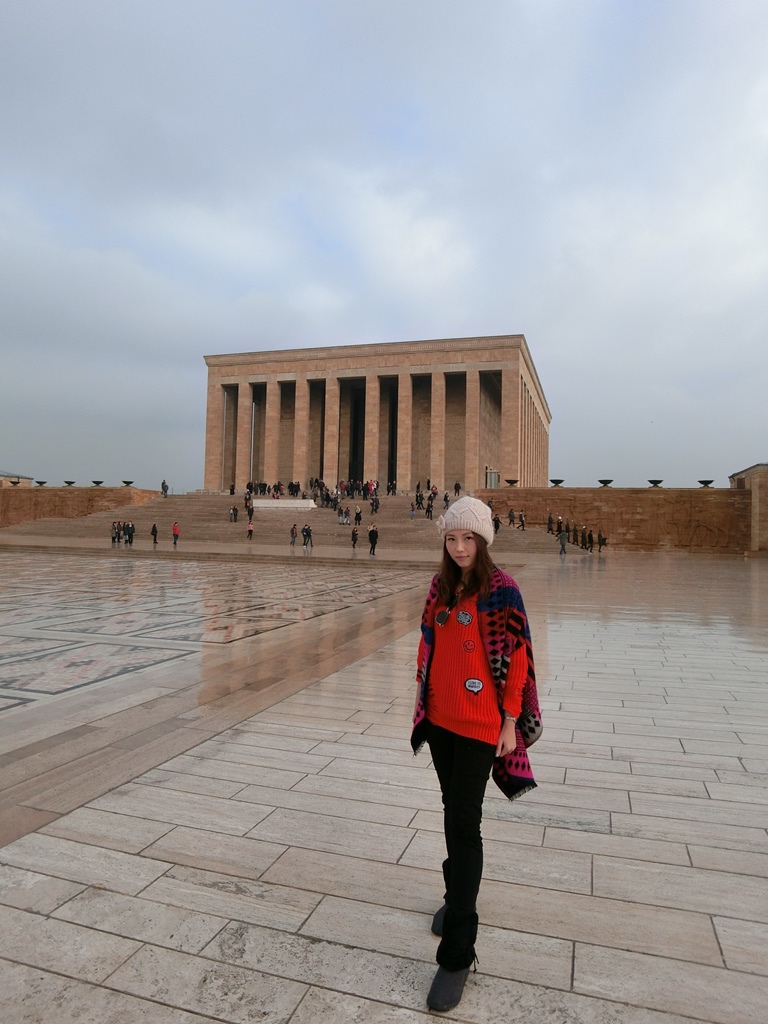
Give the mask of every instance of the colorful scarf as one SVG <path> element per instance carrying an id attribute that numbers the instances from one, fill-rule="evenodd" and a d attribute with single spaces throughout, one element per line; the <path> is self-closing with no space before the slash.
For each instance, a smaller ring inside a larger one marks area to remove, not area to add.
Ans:
<path id="1" fill-rule="evenodd" d="M 515 580 L 494 565 L 489 596 L 478 600 L 477 606 L 480 631 L 496 687 L 501 717 L 502 699 L 512 652 L 524 643 L 526 650 L 528 667 L 522 695 L 522 712 L 516 724 L 516 746 L 514 751 L 494 760 L 492 775 L 495 783 L 511 801 L 536 787 L 526 748 L 538 739 L 542 732 L 541 715 L 537 693 L 530 632 L 521 594 Z M 414 753 L 418 753 L 426 740 L 427 716 L 426 704 L 428 675 L 434 641 L 434 624 L 439 585 L 439 573 L 433 577 L 422 618 L 416 680 L 419 687 L 419 697 L 414 716 L 411 743 Z"/>

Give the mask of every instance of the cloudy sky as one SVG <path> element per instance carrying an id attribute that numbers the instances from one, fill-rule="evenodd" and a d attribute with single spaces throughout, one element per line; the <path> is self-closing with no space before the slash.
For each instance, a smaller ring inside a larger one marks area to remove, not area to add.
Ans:
<path id="1" fill-rule="evenodd" d="M 0 468 L 47 480 L 129 479 L 154 488 L 164 475 L 176 491 L 202 487 L 207 353 L 524 332 L 552 411 L 550 474 L 584 486 L 610 476 L 620 485 L 645 485 L 649 476 L 687 487 L 706 477 L 725 487 L 729 473 L 768 459 L 768 8 L 762 0 L 110 0 L 3 0 L 0 23 Z"/>

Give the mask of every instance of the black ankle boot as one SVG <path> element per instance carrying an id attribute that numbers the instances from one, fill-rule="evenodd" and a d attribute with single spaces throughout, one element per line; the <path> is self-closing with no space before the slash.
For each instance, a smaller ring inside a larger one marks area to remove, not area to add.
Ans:
<path id="1" fill-rule="evenodd" d="M 444 903 L 433 916 L 431 927 L 432 934 L 442 937 L 443 933 L 443 925 L 445 916 L 447 909 L 447 904 Z"/>
<path id="2" fill-rule="evenodd" d="M 455 1007 L 461 1000 L 464 988 L 470 969 L 469 967 L 454 971 L 449 971 L 440 965 L 434 978 L 427 997 L 427 1004 L 430 1009 L 440 1012 L 446 1012 Z"/>

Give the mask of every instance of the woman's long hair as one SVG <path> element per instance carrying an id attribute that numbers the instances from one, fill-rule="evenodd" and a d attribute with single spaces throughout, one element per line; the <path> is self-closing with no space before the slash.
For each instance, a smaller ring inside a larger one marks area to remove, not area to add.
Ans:
<path id="1" fill-rule="evenodd" d="M 477 556 L 475 564 L 464 583 L 463 594 L 467 596 L 477 594 L 483 597 L 487 597 L 491 588 L 491 578 L 494 566 L 488 550 L 488 545 L 484 538 L 477 533 L 473 533 L 477 546 Z M 453 597 L 457 587 L 462 581 L 462 571 L 455 561 L 451 558 L 444 541 L 442 559 L 440 571 L 438 601 L 442 604 L 447 605 Z"/>

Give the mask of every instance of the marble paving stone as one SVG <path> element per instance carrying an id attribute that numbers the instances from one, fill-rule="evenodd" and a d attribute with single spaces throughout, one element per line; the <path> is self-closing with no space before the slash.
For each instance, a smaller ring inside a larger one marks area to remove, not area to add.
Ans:
<path id="1" fill-rule="evenodd" d="M 664 750 L 654 750 L 651 755 L 643 746 L 623 746 L 613 747 L 612 756 L 617 761 L 628 761 L 633 763 L 653 761 L 659 765 L 676 765 L 682 767 L 701 767 L 710 769 L 740 770 L 742 763 L 737 756 L 722 756 L 722 752 L 703 754 L 695 754 L 687 752 L 672 752 Z"/>
<path id="2" fill-rule="evenodd" d="M 144 850 L 143 855 L 203 870 L 233 875 L 245 878 L 257 879 L 286 850 L 285 846 L 242 837 L 202 830 L 197 830 L 179 826 L 174 828 L 155 843 Z"/>
<path id="3" fill-rule="evenodd" d="M 339 758 L 335 759 L 318 774 L 348 780 L 355 782 L 376 782 L 381 788 L 390 785 L 398 787 L 414 787 L 434 789 L 439 787 L 434 772 L 424 770 L 430 763 L 426 751 L 421 751 L 423 765 L 417 766 L 411 763 L 406 766 L 392 765 L 379 765 L 373 761 L 361 762 Z"/>
<path id="4" fill-rule="evenodd" d="M 631 734 L 625 731 L 621 733 L 601 733 L 584 730 L 574 730 L 574 742 L 595 746 L 626 747 L 633 744 L 645 750 L 659 750 L 671 752 L 683 752 L 682 741 L 671 737 L 658 737 L 652 729 L 642 734 Z"/>
<path id="5" fill-rule="evenodd" d="M 539 825 L 533 825 L 490 818 L 486 817 L 482 822 L 482 836 L 484 840 L 493 840 L 537 847 L 541 847 L 543 843 L 545 828 Z M 443 817 L 442 812 L 422 811 L 417 812 L 410 824 L 410 828 L 434 832 L 443 835 Z"/>
<path id="6" fill-rule="evenodd" d="M 139 852 L 174 827 L 169 824 L 94 809 L 90 807 L 82 807 L 59 818 L 39 830 L 43 834 L 134 854 Z"/>
<path id="7" fill-rule="evenodd" d="M 619 773 L 628 775 L 632 772 L 629 762 L 613 760 L 609 752 L 603 757 L 588 757 L 577 754 L 571 756 L 566 753 L 552 753 L 545 744 L 541 743 L 536 745 L 531 755 L 535 762 L 536 773 L 543 766 L 551 766 L 564 767 L 566 771 L 570 768 L 615 774 Z"/>
<path id="8" fill-rule="evenodd" d="M 641 815 L 657 815 L 700 822 L 708 822 L 750 827 L 759 824 L 759 811 L 750 806 L 741 806 L 722 800 L 689 798 L 635 793 L 632 797 L 632 808 L 634 813 Z"/>
<path id="9" fill-rule="evenodd" d="M 768 879 L 746 877 L 740 874 L 671 865 L 650 864 L 645 862 L 595 856 L 593 871 L 595 895 L 624 900 L 640 900 L 658 905 L 768 922 Z"/>
<path id="10" fill-rule="evenodd" d="M 146 945 L 126 964 L 110 978 L 110 985 L 120 990 L 165 1004 L 213 1016 L 217 1019 L 235 1024 L 251 1024 L 255 1019 L 264 1024 L 281 1024 L 287 1022 L 306 991 L 306 986 L 293 981 L 226 964 L 208 961 L 179 952 Z"/>
<path id="11" fill-rule="evenodd" d="M 565 780 L 567 785 L 612 788 L 632 792 L 644 792 L 706 798 L 708 794 L 703 782 L 679 779 L 662 778 L 632 774 L 628 777 L 623 773 L 600 772 L 569 768 Z"/>
<path id="12" fill-rule="evenodd" d="M 691 766 L 685 767 L 680 765 L 666 764 L 656 764 L 644 762 L 632 762 L 630 767 L 633 775 L 644 776 L 653 776 L 665 779 L 674 780 L 678 779 L 703 782 L 716 781 L 719 773 L 712 768 L 702 768 Z M 624 762 L 615 762 L 619 764 Z"/>
<path id="13" fill-rule="evenodd" d="M 690 862 L 687 849 L 683 843 L 667 842 L 654 840 L 636 839 L 610 834 L 605 834 L 550 827 L 546 829 L 543 846 L 578 851 L 586 853 L 662 863 L 688 865 Z"/>
<path id="14" fill-rule="evenodd" d="M 36 1024 L 53 1019 L 59 1024 L 210 1024 L 211 1019 L 120 993 L 113 990 L 12 963 L 0 959 L 0 989 L 2 993 L 2 1005 L 8 1021 L 14 1024 Z"/>
<path id="15" fill-rule="evenodd" d="M 434 965 L 421 961 L 358 949 L 339 944 L 240 923 L 231 923 L 204 949 L 204 955 L 221 961 L 267 972 L 281 977 L 412 1009 L 424 1009 L 426 993 L 435 970 Z"/>
<path id="16" fill-rule="evenodd" d="M 616 788 L 592 787 L 585 784 L 557 785 L 538 779 L 535 794 L 537 802 L 571 808 L 581 808 L 606 811 L 629 811 L 629 797 L 626 791 L 629 787 L 622 787 L 623 791 Z"/>
<path id="17" fill-rule="evenodd" d="M 565 939 L 584 939 L 617 947 L 688 959 L 704 964 L 723 964 L 720 950 L 709 918 L 701 914 L 523 886 L 485 879 L 480 888 L 478 912 L 482 924 Z M 264 881 L 288 885 L 300 877 L 305 887 L 330 895 L 432 914 L 442 901 L 443 887 L 440 859 L 418 866 L 377 864 L 372 872 L 369 861 L 292 849 L 264 873 Z"/>
<path id="18" fill-rule="evenodd" d="M 330 758 L 338 758 L 373 761 L 377 764 L 391 764 L 419 768 L 427 765 L 426 759 L 414 758 L 413 751 L 405 741 L 399 749 L 395 749 L 393 744 L 389 749 L 378 746 L 372 750 L 369 746 L 363 746 L 345 742 L 327 743 L 321 742 L 313 749 L 313 753 Z"/>
<path id="19" fill-rule="evenodd" d="M 429 931 L 432 916 L 326 896 L 300 930 L 300 934 L 370 950 L 434 962 L 437 943 Z M 499 928 L 482 926 L 478 935 L 477 950 L 480 973 L 567 989 L 571 988 L 572 943 Z"/>
<path id="20" fill-rule="evenodd" d="M 310 754 L 292 753 L 287 760 L 284 752 L 240 744 L 228 743 L 216 739 L 205 742 L 194 748 L 194 756 L 211 758 L 224 761 L 269 768 L 281 768 L 286 766 L 286 760 L 293 770 L 308 773 L 318 772 L 327 766 L 332 759 L 328 757 L 321 757 Z"/>
<path id="21" fill-rule="evenodd" d="M 263 881 L 280 885 L 294 885 L 306 890 L 423 913 L 434 913 L 443 898 L 444 885 L 439 865 L 413 868 L 403 864 L 377 863 L 374 871 L 370 861 L 347 856 L 291 848 L 264 873 Z"/>
<path id="22" fill-rule="evenodd" d="M 585 854 L 548 848 L 539 848 L 535 850 L 508 842 L 483 841 L 483 874 L 485 878 L 571 892 L 588 894 L 591 890 L 591 857 Z M 445 843 L 442 835 L 434 832 L 418 832 L 399 862 L 413 866 L 432 864 L 439 867 L 445 855 Z"/>
<path id="23" fill-rule="evenodd" d="M 669 817 L 646 816 L 634 813 L 629 815 L 621 814 L 612 814 L 612 830 L 614 834 L 644 838 L 676 841 L 735 850 L 759 853 L 768 853 L 768 834 L 764 829 L 676 819 Z"/>
<path id="24" fill-rule="evenodd" d="M 0 903 L 19 909 L 42 914 L 49 914 L 63 903 L 82 892 L 84 885 L 3 864 L 0 868 Z"/>
<path id="25" fill-rule="evenodd" d="M 701 868 L 726 871 L 745 874 L 768 879 L 768 853 L 752 853 L 729 849 L 719 849 L 702 846 L 690 845 L 688 848 L 693 866 Z"/>
<path id="26" fill-rule="evenodd" d="M 302 728 L 292 724 L 277 724 L 265 721 L 258 716 L 242 722 L 237 727 L 241 732 L 260 736 L 264 738 L 274 737 L 277 742 L 286 744 L 275 749 L 292 749 L 291 745 L 293 738 L 298 739 L 302 744 L 307 743 L 310 747 L 321 740 L 331 742 L 342 738 L 345 734 L 343 730 L 334 730 L 316 725 L 315 728 Z"/>
<path id="27" fill-rule="evenodd" d="M 321 940 L 311 940 L 244 925 L 230 925 L 204 951 L 206 955 L 232 963 L 257 966 L 264 970 L 363 999 L 393 1005 L 399 1009 L 424 1010 L 426 995 L 434 973 L 434 965 L 384 954 L 351 949 Z M 447 1018 L 472 1024 L 488 1024 L 493 1021 L 525 1021 L 529 1024 L 664 1024 L 703 1024 L 695 1020 L 620 1005 L 616 1003 L 478 974 L 470 976 L 460 1006 Z M 381 1020 L 398 1022 L 400 1018 L 394 1014 Z"/>
<path id="28" fill-rule="evenodd" d="M 714 917 L 714 922 L 718 937 L 722 947 L 726 965 L 729 969 L 764 975 L 768 975 L 768 924 L 727 918 Z"/>
<path id="29" fill-rule="evenodd" d="M 145 899 L 89 888 L 56 911 L 52 917 L 101 931 L 190 953 L 198 953 L 224 925 L 227 919 L 162 905 Z"/>
<path id="30" fill-rule="evenodd" d="M 206 795 L 228 799 L 240 793 L 246 788 L 245 784 L 207 777 L 186 775 L 176 772 L 155 769 L 137 777 L 134 781 L 137 785 L 154 786 L 163 789 L 170 789 L 181 792 Z"/>
<path id="31" fill-rule="evenodd" d="M 741 771 L 720 771 L 716 773 L 717 778 L 712 780 L 731 786 L 744 786 L 755 787 L 768 790 L 768 779 L 763 775 L 751 774 L 743 770 Z"/>
<path id="32" fill-rule="evenodd" d="M 435 1020 L 425 1006 L 424 1013 L 360 998 L 347 994 L 311 987 L 291 1018 L 291 1024 L 428 1024 Z"/>
<path id="33" fill-rule="evenodd" d="M 372 860 L 397 861 L 414 835 L 410 829 L 398 826 L 359 821 L 302 811 L 278 808 L 249 833 L 249 837 L 290 846 L 298 846 L 326 852 L 340 852 Z"/>
<path id="34" fill-rule="evenodd" d="M 503 798 L 494 798 L 493 794 L 487 795 L 484 810 L 484 820 L 489 818 L 507 821 L 515 821 L 538 825 L 580 829 L 607 833 L 611 831 L 611 812 L 586 808 L 578 808 L 561 807 L 554 804 L 536 804 L 535 799 L 527 801 L 519 799 L 511 803 Z"/>
<path id="35" fill-rule="evenodd" d="M 296 790 L 282 790 L 257 786 L 248 786 L 237 794 L 236 800 L 252 801 L 259 804 L 310 812 L 337 817 L 346 817 L 364 821 L 405 826 L 411 825 L 414 814 L 413 809 L 396 805 L 376 804 L 354 799 L 323 797 L 313 794 L 306 794 Z"/>
<path id="36" fill-rule="evenodd" d="M 441 805 L 440 792 L 436 785 L 418 789 L 399 785 L 393 786 L 368 782 L 355 781 L 353 791 L 357 800 L 382 803 L 389 806 L 393 804 L 412 808 L 439 809 Z M 344 778 L 336 778 L 326 775 L 308 775 L 293 787 L 294 791 L 344 799 L 349 797 L 351 789 L 349 782 Z"/>
<path id="37" fill-rule="evenodd" d="M 646 955 L 577 944 L 575 957 L 574 988 L 578 992 L 616 1000 L 622 1003 L 696 1016 L 716 1024 L 758 1024 L 765 1019 L 765 1009 L 768 1002 L 768 978 Z"/>
<path id="38" fill-rule="evenodd" d="M 38 833 L 25 836 L 0 849 L 0 862 L 60 878 L 102 887 L 133 896 L 172 867 L 170 863 L 149 859 Z"/>
<path id="39" fill-rule="evenodd" d="M 140 948 L 140 943 L 120 937 L 97 932 L 87 928 L 9 907 L 0 906 L 0 957 L 89 981 L 101 982 Z"/>
<path id="40" fill-rule="evenodd" d="M 141 895 L 147 899 L 212 915 L 293 931 L 300 926 L 319 901 L 321 895 L 284 886 L 280 886 L 182 866 L 174 868 L 165 876 L 149 886 Z"/>
<path id="41" fill-rule="evenodd" d="M 733 801 L 737 803 L 747 803 L 757 805 L 762 805 L 762 811 L 755 807 L 755 812 L 765 814 L 768 809 L 768 788 L 756 786 L 732 785 L 717 783 L 707 783 L 707 789 L 712 800 Z"/>
<path id="42" fill-rule="evenodd" d="M 145 786 L 129 783 L 92 802 L 92 807 L 117 813 L 193 827 L 204 828 L 236 835 L 243 835 L 271 812 L 272 808 L 197 794 L 193 800 L 186 794 L 170 790 L 161 790 L 153 786 Z"/>
<path id="43" fill-rule="evenodd" d="M 281 769 L 273 769 L 233 763 L 186 754 L 182 754 L 165 762 L 162 766 L 163 771 L 175 772 L 185 775 L 194 775 L 209 778 L 214 778 L 247 784 L 260 784 L 272 787 L 289 789 L 305 777 L 303 773 Z"/>
<path id="44" fill-rule="evenodd" d="M 298 715 L 290 709 L 282 711 L 280 705 L 276 705 L 254 717 L 251 721 L 267 724 L 279 725 L 288 728 L 295 727 L 311 731 L 318 721 L 309 715 Z M 337 718 L 333 720 L 323 720 L 323 728 L 327 730 L 350 732 L 365 732 L 368 723 Z"/>
<path id="45" fill-rule="evenodd" d="M 247 727 L 250 723 L 243 723 L 243 725 L 227 730 L 216 738 L 226 742 L 230 741 L 254 747 L 286 751 L 298 751 L 306 754 L 318 745 L 318 737 L 302 736 L 296 731 L 279 735 L 261 732 Z"/>

